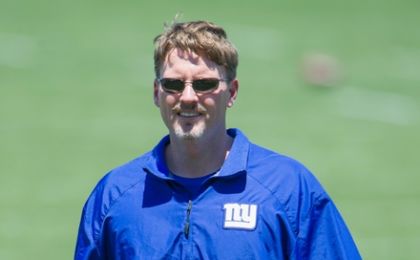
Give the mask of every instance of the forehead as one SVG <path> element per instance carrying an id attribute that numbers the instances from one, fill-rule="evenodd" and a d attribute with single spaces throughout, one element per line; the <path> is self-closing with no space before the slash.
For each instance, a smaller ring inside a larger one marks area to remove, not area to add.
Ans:
<path id="1" fill-rule="evenodd" d="M 186 77 L 191 76 L 222 76 L 223 68 L 209 59 L 204 55 L 192 51 L 177 49 L 173 49 L 167 55 L 162 66 L 162 75 L 167 76 L 182 76 Z"/>

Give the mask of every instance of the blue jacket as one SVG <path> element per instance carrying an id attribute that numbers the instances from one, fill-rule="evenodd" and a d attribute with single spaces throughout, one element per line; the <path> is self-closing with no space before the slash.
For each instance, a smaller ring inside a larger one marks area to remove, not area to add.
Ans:
<path id="1" fill-rule="evenodd" d="M 227 132 L 235 139 L 229 155 L 219 172 L 205 181 L 197 195 L 193 196 L 180 184 L 171 177 L 164 161 L 164 147 L 169 141 L 169 137 L 165 137 L 152 151 L 108 173 L 97 185 L 88 199 L 84 207 L 77 240 L 75 259 L 361 259 L 353 240 L 342 218 L 330 198 L 315 178 L 303 165 L 292 159 L 278 154 L 253 144 L 237 129 L 231 129 Z"/>

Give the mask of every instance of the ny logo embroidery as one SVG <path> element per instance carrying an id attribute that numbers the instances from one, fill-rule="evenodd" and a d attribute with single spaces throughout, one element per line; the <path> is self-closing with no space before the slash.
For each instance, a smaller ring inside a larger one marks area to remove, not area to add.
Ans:
<path id="1" fill-rule="evenodd" d="M 228 204 L 224 204 L 225 215 L 224 228 L 243 229 L 251 230 L 255 229 L 257 220 L 257 205 L 251 204 L 226 203 Z"/>

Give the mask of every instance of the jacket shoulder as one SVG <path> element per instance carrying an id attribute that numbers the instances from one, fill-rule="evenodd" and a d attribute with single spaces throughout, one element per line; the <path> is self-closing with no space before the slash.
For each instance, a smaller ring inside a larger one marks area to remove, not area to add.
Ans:
<path id="1" fill-rule="evenodd" d="M 290 157 L 286 156 L 256 145 L 251 145 L 248 162 L 248 176 L 256 181 L 264 189 L 268 190 L 278 201 L 279 206 L 285 213 L 296 235 L 299 230 L 299 220 L 305 216 L 313 206 L 325 200 L 330 200 L 329 196 L 316 178 L 307 167 L 300 162 Z"/>
<path id="2" fill-rule="evenodd" d="M 281 188 L 283 194 L 288 192 L 283 188 L 290 187 L 296 188 L 298 186 L 305 185 L 315 192 L 325 193 L 325 192 L 316 178 L 307 167 L 297 160 L 290 157 L 253 144 L 250 149 L 248 161 L 248 167 L 252 177 L 259 180 L 270 188 L 271 186 L 274 192 Z"/>
<path id="3" fill-rule="evenodd" d="M 110 171 L 101 178 L 91 193 L 86 204 L 93 204 L 96 211 L 101 213 L 99 218 L 104 218 L 107 214 L 107 213 L 113 205 L 119 199 L 129 190 L 139 185 L 144 185 L 144 181 L 146 174 L 144 168 L 149 159 L 149 153 L 148 153 L 136 158 Z"/>

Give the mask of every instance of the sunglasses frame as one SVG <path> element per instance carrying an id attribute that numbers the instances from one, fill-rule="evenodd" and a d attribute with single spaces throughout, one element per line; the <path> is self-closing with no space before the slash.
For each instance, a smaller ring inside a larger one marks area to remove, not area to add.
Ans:
<path id="1" fill-rule="evenodd" d="M 228 80 L 226 79 L 212 78 L 203 78 L 197 79 L 190 81 L 188 81 L 176 78 L 159 78 L 157 80 L 162 87 L 162 88 L 165 92 L 174 93 L 181 93 L 185 90 L 186 84 L 190 84 L 196 93 L 209 93 L 213 91 L 218 88 L 221 81 L 224 82 L 228 82 Z M 172 81 L 182 82 L 183 87 L 179 90 L 167 88 L 164 86 L 164 82 L 167 81 Z M 209 89 L 203 90 L 198 89 L 196 84 L 200 82 L 207 81 L 211 81 L 215 82 L 215 85 Z"/>

